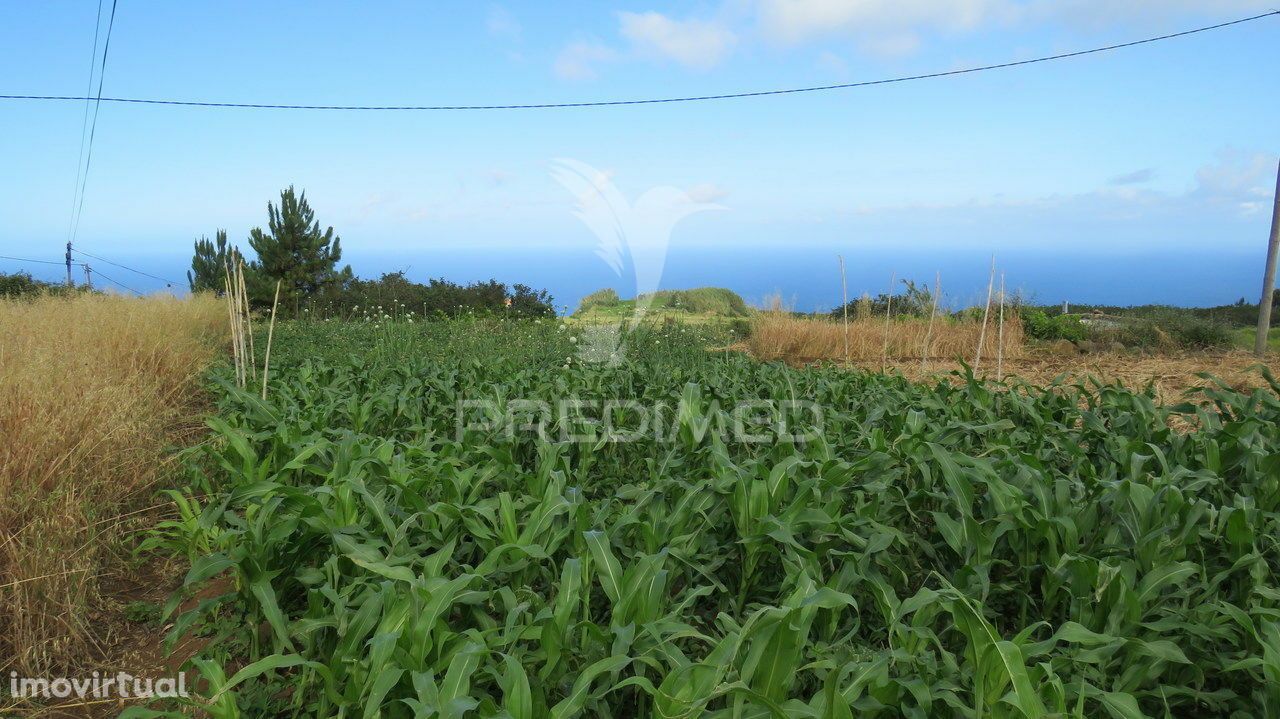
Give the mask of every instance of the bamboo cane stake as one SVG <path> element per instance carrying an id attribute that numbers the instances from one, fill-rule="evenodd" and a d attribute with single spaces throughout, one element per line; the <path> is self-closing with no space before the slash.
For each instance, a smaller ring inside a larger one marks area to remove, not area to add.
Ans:
<path id="1" fill-rule="evenodd" d="M 243 276 L 238 265 L 236 282 L 237 290 L 237 318 L 240 331 L 241 353 L 242 360 L 241 383 L 242 388 L 247 387 L 253 361 L 249 353 L 249 334 L 243 309 L 245 301 L 243 289 Z"/>
<path id="2" fill-rule="evenodd" d="M 241 258 L 238 271 L 240 291 L 244 316 L 246 324 L 246 334 L 248 345 L 248 366 L 250 370 L 252 378 L 256 380 L 256 353 L 254 345 L 251 314 L 248 302 L 247 289 L 244 271 L 244 264 Z"/>
<path id="3" fill-rule="evenodd" d="M 239 286 L 236 267 L 233 263 L 230 270 L 229 280 L 232 292 L 230 299 L 235 329 L 236 351 L 237 358 L 236 377 L 237 386 L 241 388 L 245 386 L 246 371 L 245 366 L 246 359 L 245 352 L 246 347 L 244 337 L 243 317 L 240 311 L 240 305 Z"/>
<path id="4" fill-rule="evenodd" d="M 266 401 L 267 393 L 267 384 L 271 349 L 272 345 L 274 327 L 281 283 L 279 279 L 276 286 L 269 326 L 269 330 L 265 352 L 264 367 L 262 378 L 261 398 Z"/>
<path id="5" fill-rule="evenodd" d="M 934 293 L 931 311 L 926 333 L 922 355 L 921 369 L 924 370 L 930 354 L 929 350 L 933 326 L 937 313 L 940 294 L 940 271 L 936 273 Z"/>
<path id="6" fill-rule="evenodd" d="M 896 282 L 896 272 L 891 274 L 891 279 L 886 310 L 886 317 L 884 329 L 884 337 L 882 353 L 882 373 L 886 371 L 887 367 L 887 363 L 889 340 L 891 312 L 893 293 Z"/>
<path id="7" fill-rule="evenodd" d="M 1004 337 L 1005 292 L 1005 273 L 1001 272 L 1000 298 L 998 328 L 997 357 L 997 382 L 1003 379 L 1003 371 L 1002 367 L 1003 361 Z"/>
<path id="8" fill-rule="evenodd" d="M 226 264 L 224 278 L 224 297 L 227 305 L 236 381 L 238 387 L 240 383 L 240 370 L 241 364 L 239 340 L 235 308 L 235 296 L 231 286 L 231 271 L 230 266 Z"/>
<path id="9" fill-rule="evenodd" d="M 991 267 L 986 304 L 984 310 L 982 326 L 981 327 L 973 367 L 974 374 L 978 371 L 991 307 L 992 296 L 994 288 L 995 266 L 995 257 L 993 254 Z"/>
<path id="10" fill-rule="evenodd" d="M 245 330 L 243 314 L 241 310 L 242 304 L 242 299 L 240 291 L 239 272 L 238 265 L 233 264 L 231 281 L 233 292 L 232 302 L 237 332 L 237 339 L 239 359 L 237 381 L 239 388 L 243 388 L 247 385 L 248 369 L 247 344 L 245 336 Z"/>
<path id="11" fill-rule="evenodd" d="M 842 286 L 842 295 L 844 347 L 844 365 L 849 366 L 849 340 L 848 307 L 847 281 L 844 261 L 842 255 L 838 255 Z"/>

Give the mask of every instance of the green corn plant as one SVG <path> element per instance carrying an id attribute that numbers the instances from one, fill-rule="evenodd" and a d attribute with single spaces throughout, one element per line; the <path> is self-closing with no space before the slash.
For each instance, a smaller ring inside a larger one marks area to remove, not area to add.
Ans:
<path id="1" fill-rule="evenodd" d="M 643 323 L 629 338 L 626 360 L 612 366 L 576 362 L 573 323 L 473 319 L 370 327 L 360 322 L 285 323 L 277 329 L 269 400 L 235 388 L 224 370 L 210 381 L 217 408 L 208 440 L 189 456 L 192 491 L 168 493 L 177 513 L 142 543 L 146 551 L 172 552 L 191 561 L 169 639 L 200 630 L 216 640 L 193 664 L 204 680 L 190 707 L 217 716 L 376 717 L 943 717 L 947 718 L 1253 716 L 1280 713 L 1280 385 L 1243 393 L 1217 384 L 1165 406 L 1151 392 L 1092 382 L 1037 385 L 983 382 L 966 371 L 932 384 L 826 367 L 794 368 L 704 349 L 722 343 L 714 328 Z M 649 432 L 618 442 L 587 411 L 567 442 L 555 417 L 544 434 L 470 423 L 463 402 L 479 398 L 509 409 L 516 400 L 597 402 L 623 399 L 653 410 Z M 811 400 L 824 410 L 816 436 L 746 443 L 732 433 L 737 402 Z"/>

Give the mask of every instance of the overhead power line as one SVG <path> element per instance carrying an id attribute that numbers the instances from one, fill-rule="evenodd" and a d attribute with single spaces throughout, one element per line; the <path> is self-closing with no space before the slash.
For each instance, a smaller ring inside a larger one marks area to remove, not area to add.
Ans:
<path id="1" fill-rule="evenodd" d="M 133 268 L 84 251 L 79 249 L 72 249 L 75 253 L 101 261 L 113 266 L 121 268 L 139 275 L 164 282 L 169 285 L 181 285 L 182 283 L 178 282 Z"/>
<path id="2" fill-rule="evenodd" d="M 77 156 L 77 173 L 73 186 L 73 196 L 71 202 L 67 233 L 67 242 L 71 241 L 72 234 L 80 190 L 82 173 L 84 168 L 84 150 L 88 133 L 89 115 L 92 104 L 88 97 L 92 93 L 94 76 L 97 64 L 99 37 L 101 26 L 102 0 L 98 0 L 97 11 L 95 18 L 95 31 L 91 55 L 82 122 L 82 128 L 79 148 Z"/>
<path id="3" fill-rule="evenodd" d="M 0 259 L 27 263 L 31 263 L 55 265 L 64 265 L 63 261 L 51 261 L 0 255 Z M 94 268 L 93 273 L 97 276 L 128 291 L 141 296 L 145 294 L 129 286 L 119 282 L 102 273 L 98 270 Z M 81 266 L 86 266 L 86 264 L 81 262 L 73 262 L 74 265 Z M 105 260 L 101 260 L 110 264 L 116 264 Z"/>
<path id="4" fill-rule="evenodd" d="M 70 242 L 75 240 L 82 215 L 85 198 L 85 191 L 90 170 L 98 116 L 102 98 L 103 86 L 112 33 L 118 0 L 113 0 L 98 77 L 98 84 L 97 93 L 94 103 L 93 116 L 91 124 L 87 149 L 84 160 L 84 170 L 79 190 L 79 199 L 75 214 L 71 233 Z"/>
<path id="5" fill-rule="evenodd" d="M 164 99 L 100 97 L 95 101 L 149 105 L 253 109 L 363 111 L 465 111 L 579 108 L 695 102 L 808 93 L 865 87 L 955 76 L 1023 66 L 1096 54 L 1188 36 L 1252 22 L 1279 15 L 1280 9 L 1245 18 L 1149 38 L 1084 50 L 1016 61 L 924 74 L 855 82 L 794 88 L 676 97 L 556 103 L 466 105 L 326 105 L 217 102 Z M 2 100 L 82 101 L 85 97 L 52 95 L 12 95 L 0 95 Z"/>
<path id="6" fill-rule="evenodd" d="M 141 292 L 115 280 L 105 275 L 95 268 L 93 271 L 95 275 L 137 295 L 142 296 L 145 294 Z"/>
<path id="7" fill-rule="evenodd" d="M 4 255 L 0 255 L 0 259 L 8 260 L 26 263 L 31 263 L 57 265 L 61 266 L 66 263 L 63 261 L 52 261 L 26 258 L 16 257 Z M 80 266 L 84 263 L 72 263 Z"/>

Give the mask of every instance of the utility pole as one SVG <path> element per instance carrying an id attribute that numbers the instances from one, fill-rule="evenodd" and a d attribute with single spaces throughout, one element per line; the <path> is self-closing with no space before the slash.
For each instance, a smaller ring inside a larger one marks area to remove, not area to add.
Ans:
<path id="1" fill-rule="evenodd" d="M 1267 347 L 1272 305 L 1274 296 L 1277 256 L 1280 251 L 1280 166 L 1277 168 L 1277 185 L 1266 265 L 1264 273 L 1263 289 L 1259 307 L 1259 316 L 1256 336 L 1255 353 L 1259 358 L 1264 357 Z"/>
<path id="2" fill-rule="evenodd" d="M 66 247 L 66 253 L 65 257 L 66 265 L 66 283 L 68 287 L 73 287 L 72 266 L 72 246 L 71 241 L 68 241 Z"/>
<path id="3" fill-rule="evenodd" d="M 85 263 L 84 268 L 86 287 L 91 292 L 93 288 L 91 274 L 92 271 L 90 266 Z"/>

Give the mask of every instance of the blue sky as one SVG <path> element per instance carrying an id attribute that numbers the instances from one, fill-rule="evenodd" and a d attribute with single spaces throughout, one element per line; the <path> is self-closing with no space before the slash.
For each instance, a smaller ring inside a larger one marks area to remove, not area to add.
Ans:
<path id="1" fill-rule="evenodd" d="M 405 269 L 415 278 L 498 279 L 543 285 L 568 304 L 597 286 L 633 290 L 594 254 L 596 239 L 574 215 L 575 198 L 550 175 L 553 161 L 568 157 L 600 169 L 630 198 L 663 184 L 725 207 L 680 222 L 673 233 L 664 285 L 716 284 L 736 288 L 751 300 L 776 291 L 805 309 L 838 303 L 837 252 L 849 261 L 851 293 L 887 287 L 890 274 L 926 279 L 938 270 L 956 302 L 978 294 L 993 253 L 1012 285 L 1047 301 L 1219 303 L 1257 294 L 1280 144 L 1274 70 L 1280 66 L 1280 17 L 1248 25 L 1085 58 L 954 78 L 823 93 L 678 105 L 479 113 L 335 113 L 102 105 L 78 243 L 85 250 L 165 277 L 183 278 L 194 238 L 224 227 L 240 244 L 284 185 L 304 187 L 322 223 L 334 226 L 358 275 Z M 120 0 L 103 91 L 108 96 L 321 104 L 475 104 L 598 100 L 726 92 L 846 82 L 1022 59 L 1134 39 L 1267 11 L 1275 0 L 733 0 L 674 3 L 171 2 Z M 0 254 L 60 260 L 70 215 L 83 109 L 80 103 L 0 102 Z M 83 94 L 87 83 L 96 1 L 0 2 L 0 94 Z M 144 291 L 159 283 L 115 268 L 108 275 Z M 58 267 L 30 265 L 34 275 L 56 278 Z M 0 259 L 0 272 L 21 267 Z"/>

